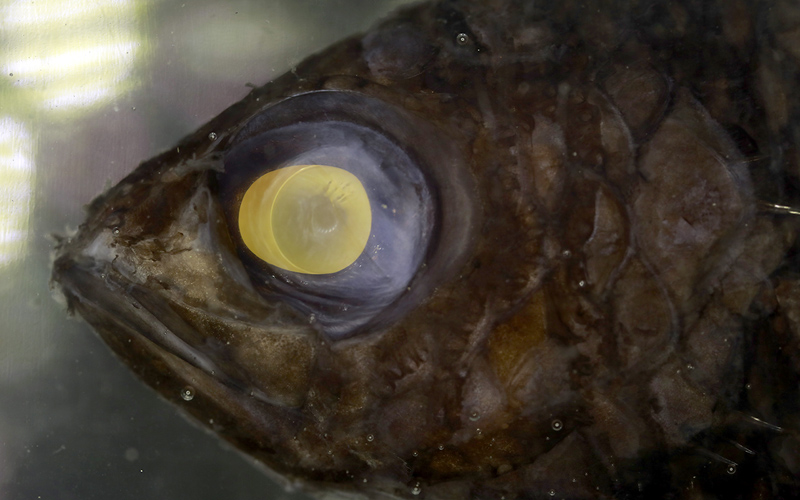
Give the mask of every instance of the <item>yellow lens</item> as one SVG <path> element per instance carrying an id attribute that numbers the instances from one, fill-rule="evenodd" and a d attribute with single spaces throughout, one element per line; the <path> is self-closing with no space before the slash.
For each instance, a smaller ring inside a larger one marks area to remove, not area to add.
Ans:
<path id="1" fill-rule="evenodd" d="M 269 264 L 291 271 L 309 274 L 326 274 L 338 272 L 351 265 L 363 251 L 371 232 L 371 210 L 368 196 L 363 186 L 356 176 L 345 170 L 336 167 L 320 165 L 296 165 L 272 171 L 257 179 L 246 191 L 240 206 L 238 222 L 241 236 L 246 246 L 257 256 Z"/>

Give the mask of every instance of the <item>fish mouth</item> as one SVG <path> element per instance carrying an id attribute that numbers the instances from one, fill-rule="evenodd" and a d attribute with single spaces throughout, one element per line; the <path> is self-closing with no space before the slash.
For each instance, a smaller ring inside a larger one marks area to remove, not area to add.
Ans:
<path id="1" fill-rule="evenodd" d="M 56 251 L 51 284 L 63 294 L 70 312 L 77 313 L 89 323 L 120 358 L 168 399 L 176 401 L 184 386 L 204 385 L 209 392 L 226 392 L 225 397 L 262 403 L 274 408 L 296 408 L 302 405 L 315 356 L 316 333 L 285 305 L 265 298 L 256 292 L 226 239 L 219 204 L 207 186 L 206 174 L 201 172 L 187 179 L 164 184 L 155 181 L 144 189 L 159 186 L 151 198 L 178 198 L 167 222 L 160 220 L 156 237 L 143 233 L 142 226 L 151 222 L 149 216 L 138 213 L 135 203 L 126 208 L 124 199 L 111 208 L 96 204 L 90 208 L 90 217 L 75 235 L 62 241 Z M 288 351 L 292 354 L 291 377 L 287 377 L 276 361 Z M 118 191 L 125 192 L 136 187 L 122 186 Z"/>
<path id="2" fill-rule="evenodd" d="M 129 282 L 107 263 L 89 259 L 77 259 L 62 254 L 54 262 L 53 281 L 65 298 L 70 312 L 79 315 L 89 323 L 120 360 L 139 376 L 142 381 L 180 409 L 194 423 L 209 427 L 244 453 L 256 458 L 255 464 L 279 483 L 289 486 L 297 472 L 298 464 L 291 459 L 294 453 L 292 440 L 284 437 L 293 435 L 307 423 L 299 408 L 303 403 L 306 389 L 266 387 L 248 374 L 238 364 L 236 346 L 211 341 L 184 316 L 187 306 L 165 298 L 147 287 Z"/>
<path id="3" fill-rule="evenodd" d="M 146 363 L 136 363 L 128 360 L 128 356 L 151 360 L 158 359 L 174 373 L 185 380 L 183 385 L 190 386 L 198 383 L 188 374 L 203 374 L 210 380 L 232 391 L 271 405 L 296 406 L 301 402 L 273 396 L 248 381 L 246 375 L 228 361 L 234 357 L 225 347 L 206 338 L 179 313 L 187 308 L 162 296 L 144 286 L 127 282 L 119 273 L 110 268 L 101 271 L 101 264 L 95 261 L 82 263 L 68 257 L 61 257 L 55 261 L 54 274 L 67 301 L 68 309 L 86 319 L 119 357 L 147 379 L 158 376 L 167 379 L 163 373 L 150 373 L 153 369 Z"/>
<path id="4" fill-rule="evenodd" d="M 68 258 L 60 258 L 55 265 L 57 275 L 71 311 L 92 319 L 93 326 L 102 332 L 108 332 L 119 341 L 127 342 L 134 337 L 148 341 L 160 349 L 210 375 L 224 377 L 214 362 L 195 348 L 196 334 L 186 322 L 180 319 L 163 299 L 160 304 L 153 293 L 140 285 L 126 283 L 111 269 L 108 274 L 97 271 L 98 263 L 82 264 Z M 104 339 L 110 335 L 104 334 Z"/>

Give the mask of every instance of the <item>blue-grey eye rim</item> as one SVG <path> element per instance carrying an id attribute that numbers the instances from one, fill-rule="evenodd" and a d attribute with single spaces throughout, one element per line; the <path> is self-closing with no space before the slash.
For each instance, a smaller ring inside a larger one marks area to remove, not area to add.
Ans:
<path id="1" fill-rule="evenodd" d="M 296 96 L 267 107 L 244 124 L 230 140 L 223 156 L 224 170 L 216 175 L 216 183 L 232 239 L 255 287 L 269 300 L 280 300 L 291 306 L 329 339 L 340 340 L 388 323 L 417 304 L 457 266 L 470 241 L 475 215 L 475 192 L 463 153 L 463 144 L 442 135 L 432 123 L 384 101 L 353 92 L 339 91 L 319 91 Z M 267 264 L 250 252 L 243 243 L 237 229 L 238 206 L 245 190 L 257 178 L 270 170 L 302 164 L 321 164 L 349 170 L 361 180 L 369 196 L 374 219 L 370 238 L 364 252 L 355 263 L 338 273 L 316 276 L 286 271 Z"/>

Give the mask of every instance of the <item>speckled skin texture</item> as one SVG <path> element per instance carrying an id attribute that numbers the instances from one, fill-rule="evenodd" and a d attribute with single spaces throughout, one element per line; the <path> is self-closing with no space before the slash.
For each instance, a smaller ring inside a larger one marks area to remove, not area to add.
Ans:
<path id="1" fill-rule="evenodd" d="M 350 38 L 303 62 L 296 70 L 256 90 L 174 148 L 149 161 L 93 203 L 78 233 L 60 242 L 53 277 L 69 304 L 146 383 L 287 481 L 329 498 L 523 499 L 550 498 L 786 499 L 800 497 L 800 285 L 796 252 L 799 219 L 772 205 L 798 205 L 800 126 L 800 7 L 789 1 L 707 0 L 670 2 L 447 0 L 403 10 L 365 35 Z M 414 159 L 435 194 L 435 205 L 424 214 L 436 222 L 423 261 L 405 292 L 373 311 L 369 297 L 324 309 L 327 318 L 347 317 L 349 304 L 364 314 L 344 335 L 336 335 L 284 292 L 303 288 L 302 281 L 281 280 L 242 247 L 235 227 L 236 199 L 247 186 L 232 185 L 226 156 L 246 138 L 294 122 L 321 125 L 336 118 L 388 136 Z M 195 392 L 190 402 L 180 397 L 187 385 Z"/>

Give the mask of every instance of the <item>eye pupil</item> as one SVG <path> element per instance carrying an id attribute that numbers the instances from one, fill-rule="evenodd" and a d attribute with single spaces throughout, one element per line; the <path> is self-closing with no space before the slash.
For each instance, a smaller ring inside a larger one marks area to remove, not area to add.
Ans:
<path id="1" fill-rule="evenodd" d="M 296 165 L 272 171 L 257 179 L 245 192 L 239 211 L 239 228 L 245 245 L 259 258 L 272 265 L 290 271 L 309 274 L 328 274 L 340 271 L 353 264 L 364 250 L 371 232 L 372 213 L 369 199 L 362 184 L 352 173 L 340 168 L 323 165 Z"/>
<path id="2" fill-rule="evenodd" d="M 313 233 L 329 233 L 336 230 L 339 225 L 340 220 L 346 221 L 346 214 L 340 207 L 335 204 L 327 197 L 323 195 L 316 195 L 308 200 L 310 216 L 310 223 L 302 226 L 307 230 Z"/>

